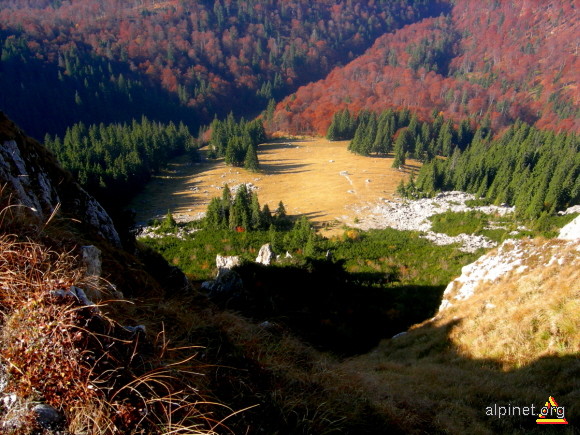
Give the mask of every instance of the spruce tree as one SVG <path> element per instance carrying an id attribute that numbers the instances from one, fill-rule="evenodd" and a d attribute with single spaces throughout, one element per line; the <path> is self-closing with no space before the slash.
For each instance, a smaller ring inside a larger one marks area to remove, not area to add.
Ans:
<path id="1" fill-rule="evenodd" d="M 252 230 L 260 230 L 263 226 L 263 216 L 261 211 L 257 193 L 252 191 L 251 198 L 251 203 L 250 207 L 251 217 L 251 224 L 250 226 Z"/>
<path id="2" fill-rule="evenodd" d="M 247 170 L 255 172 L 259 170 L 259 165 L 258 158 L 256 150 L 254 146 L 250 145 L 251 146 L 248 146 L 244 161 L 244 168 Z"/>
<path id="3" fill-rule="evenodd" d="M 332 119 L 331 123 L 327 131 L 326 138 L 331 141 L 334 141 L 339 139 L 338 129 L 338 125 L 339 113 L 341 112 L 335 112 Z"/>
<path id="4" fill-rule="evenodd" d="M 262 218 L 261 218 L 264 228 L 269 227 L 272 223 L 272 217 L 270 209 L 268 205 L 269 204 L 264 204 L 261 214 L 262 214 Z"/>
<path id="5" fill-rule="evenodd" d="M 210 202 L 207 209 L 206 213 L 205 222 L 207 228 L 216 230 L 218 229 L 222 229 L 227 226 L 223 212 L 222 204 L 219 198 L 213 198 Z"/>
<path id="6" fill-rule="evenodd" d="M 311 257 L 315 255 L 316 251 L 316 235 L 315 231 L 311 230 L 312 231 L 309 231 L 308 237 L 306 243 L 304 247 L 304 255 L 308 257 Z"/>
<path id="7" fill-rule="evenodd" d="M 169 209 L 164 219 L 161 223 L 159 230 L 163 232 L 170 232 L 174 231 L 177 226 L 177 223 L 174 218 L 170 210 Z"/>
<path id="8" fill-rule="evenodd" d="M 280 201 L 276 210 L 275 209 L 275 214 L 278 219 L 282 219 L 286 217 L 286 210 L 284 205 L 282 201 Z"/>
<path id="9" fill-rule="evenodd" d="M 245 184 L 241 184 L 238 189 L 232 206 L 230 212 L 229 226 L 232 230 L 242 226 L 246 231 L 251 229 L 251 215 L 249 194 Z"/>

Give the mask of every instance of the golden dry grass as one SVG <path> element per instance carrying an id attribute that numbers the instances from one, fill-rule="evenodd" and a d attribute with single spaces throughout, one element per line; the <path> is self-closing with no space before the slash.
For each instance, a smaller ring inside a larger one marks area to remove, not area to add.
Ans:
<path id="1" fill-rule="evenodd" d="M 364 157 L 347 152 L 347 141 L 332 142 L 321 138 L 301 139 L 281 140 L 259 146 L 261 173 L 252 173 L 240 168 L 233 168 L 225 165 L 222 159 L 197 165 L 188 165 L 185 158 L 177 159 L 170 164 L 168 171 L 155 178 L 130 205 L 137 211 L 137 220 L 142 222 L 165 215 L 168 209 L 172 210 L 178 218 L 193 216 L 205 211 L 211 198 L 221 195 L 220 187 L 227 183 L 230 187 L 242 183 L 252 183 L 259 188 L 258 193 L 262 204 L 267 203 L 272 211 L 277 207 L 279 200 L 283 201 L 289 214 L 304 214 L 318 224 L 339 221 L 350 225 L 356 216 L 353 207 L 375 202 L 382 197 L 391 199 L 401 179 L 408 177 L 411 170 L 418 170 L 420 163 L 412 161 L 401 171 L 391 168 L 393 159 L 380 157 Z M 349 175 L 340 175 L 345 170 Z"/>
<path id="2" fill-rule="evenodd" d="M 443 312 L 438 322 L 445 322 L 458 315 L 462 320 L 461 327 L 455 328 L 450 337 L 461 352 L 471 358 L 494 358 L 507 369 L 524 366 L 544 356 L 553 355 L 558 356 L 580 354 L 580 257 L 576 245 L 562 241 L 537 239 L 533 241 L 522 241 L 520 248 L 527 254 L 522 266 L 523 271 L 514 270 L 494 282 L 487 282 L 480 284 L 473 297 Z"/>
<path id="3" fill-rule="evenodd" d="M 382 342 L 375 352 L 345 362 L 343 369 L 357 376 L 374 406 L 387 412 L 394 412 L 407 420 L 410 431 L 423 418 L 431 422 L 435 431 L 454 433 L 531 433 L 547 429 L 535 424 L 536 415 L 527 417 L 498 418 L 486 415 L 486 408 L 492 404 L 542 407 L 550 394 L 558 399 L 558 403 L 565 406 L 569 421 L 580 409 L 579 387 L 580 321 L 580 257 L 577 244 L 560 241 L 531 240 L 522 242 L 521 248 L 527 255 L 522 263 L 529 268 L 522 272 L 514 271 L 494 281 L 480 284 L 473 297 L 463 301 L 453 301 L 453 307 L 446 309 L 434 319 L 414 327 L 406 335 Z M 565 259 L 560 263 L 550 260 L 555 255 Z"/>

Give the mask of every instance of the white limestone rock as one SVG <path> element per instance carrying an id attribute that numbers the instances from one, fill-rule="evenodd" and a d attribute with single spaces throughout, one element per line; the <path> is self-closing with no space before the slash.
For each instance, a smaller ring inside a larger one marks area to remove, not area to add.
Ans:
<path id="1" fill-rule="evenodd" d="M 580 215 L 571 222 L 565 226 L 561 229 L 558 237 L 559 239 L 568 240 L 575 240 L 580 239 Z"/>
<path id="2" fill-rule="evenodd" d="M 270 265 L 272 261 L 276 258 L 276 255 L 272 249 L 271 244 L 267 243 L 260 248 L 258 255 L 255 261 L 260 264 L 266 265 Z"/>

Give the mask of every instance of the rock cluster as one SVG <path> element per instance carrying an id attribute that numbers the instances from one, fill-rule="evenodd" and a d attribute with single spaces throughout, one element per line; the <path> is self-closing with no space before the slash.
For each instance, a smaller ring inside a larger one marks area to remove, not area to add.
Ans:
<path id="1" fill-rule="evenodd" d="M 356 210 L 359 215 L 359 222 L 356 226 L 362 229 L 381 229 L 387 227 L 403 230 L 421 231 L 425 233 L 424 237 L 440 245 L 455 243 L 461 243 L 463 252 L 473 252 L 480 248 L 496 247 L 496 243 L 483 236 L 463 234 L 453 237 L 431 231 L 431 223 L 428 218 L 434 215 L 443 213 L 447 211 L 460 212 L 475 210 L 488 214 L 495 214 L 503 216 L 514 212 L 514 207 L 500 206 L 486 206 L 470 207 L 466 205 L 466 201 L 475 199 L 474 195 L 462 192 L 453 191 L 440 193 L 433 198 L 428 198 L 410 201 L 398 202 L 382 199 L 380 203 L 370 206 L 366 206 Z"/>
<path id="2" fill-rule="evenodd" d="M 451 307 L 453 300 L 464 300 L 470 298 L 479 284 L 485 281 L 492 281 L 500 277 L 518 267 L 522 266 L 522 259 L 526 252 L 521 248 L 519 242 L 512 240 L 506 240 L 498 249 L 496 253 L 484 255 L 474 262 L 463 267 L 460 276 L 449 283 L 444 292 L 442 301 L 438 311 Z"/>
<path id="3" fill-rule="evenodd" d="M 553 241 L 542 244 L 537 244 L 532 241 L 524 240 L 507 240 L 495 251 L 484 255 L 474 262 L 463 267 L 461 275 L 450 283 L 444 291 L 442 301 L 438 312 L 449 309 L 454 303 L 471 298 L 475 293 L 480 285 L 495 281 L 509 274 L 522 274 L 532 267 L 549 267 L 556 263 L 561 266 L 565 264 L 580 264 L 580 257 L 577 253 L 580 248 L 580 242 L 578 238 L 567 242 Z M 493 308 L 492 303 L 488 308 Z"/>

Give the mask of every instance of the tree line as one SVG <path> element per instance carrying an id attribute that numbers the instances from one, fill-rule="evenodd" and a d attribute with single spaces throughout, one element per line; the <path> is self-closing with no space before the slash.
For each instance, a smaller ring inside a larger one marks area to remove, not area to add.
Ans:
<path id="1" fill-rule="evenodd" d="M 447 159 L 435 158 L 423 165 L 410 192 L 416 190 L 428 194 L 443 190 L 460 190 L 473 193 L 497 204 L 505 203 L 516 207 L 516 212 L 520 217 L 530 219 L 541 218 L 580 203 L 580 137 L 574 133 L 543 131 L 519 120 L 499 137 L 494 139 L 491 134 L 479 128 L 465 151 L 457 147 Z"/>
<path id="2" fill-rule="evenodd" d="M 435 111 L 431 114 L 431 119 L 427 121 L 422 121 L 413 113 L 405 109 L 396 111 L 389 109 L 379 114 L 365 109 L 354 116 L 347 108 L 335 113 L 327 133 L 327 139 L 332 140 L 351 140 L 347 148 L 354 153 L 366 156 L 394 154 L 393 168 L 404 165 L 407 158 L 411 157 L 424 162 L 430 161 L 436 156 L 451 156 L 455 148 L 465 149 L 474 136 L 474 129 L 468 120 L 463 120 L 456 129 L 451 120 L 446 119 Z M 489 122 L 485 121 L 481 131 L 488 131 Z"/>
<path id="3" fill-rule="evenodd" d="M 196 152 L 196 141 L 182 122 L 176 125 L 172 122 L 165 124 L 151 121 L 143 116 L 140 121 L 134 120 L 130 123 L 105 125 L 103 124 L 86 126 L 83 122 L 78 123 L 67 129 L 64 137 L 46 135 L 45 144 L 56 156 L 64 168 L 71 172 L 78 182 L 105 204 L 120 205 L 140 190 L 147 181 L 170 159 L 187 151 Z"/>

